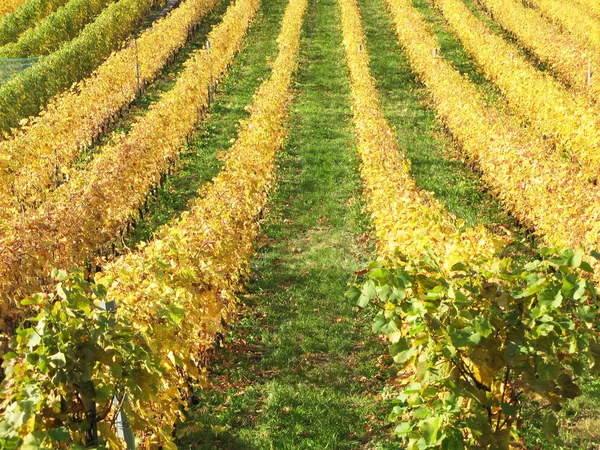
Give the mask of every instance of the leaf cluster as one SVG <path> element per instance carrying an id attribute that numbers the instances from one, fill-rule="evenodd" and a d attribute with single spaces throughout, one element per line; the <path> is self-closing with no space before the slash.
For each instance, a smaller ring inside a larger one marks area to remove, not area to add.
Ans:
<path id="1" fill-rule="evenodd" d="M 586 276 L 593 270 L 582 258 L 582 252 L 541 248 L 539 260 L 525 264 L 502 260 L 485 269 L 471 263 L 458 263 L 449 271 L 444 270 L 439 259 L 432 253 L 421 259 L 392 261 L 390 267 L 373 267 L 362 289 L 352 288 L 351 295 L 362 307 L 374 301 L 380 311 L 373 325 L 374 332 L 387 336 L 390 344 L 390 354 L 400 369 L 394 408 L 390 419 L 399 423 L 395 432 L 409 448 L 482 448 L 507 449 L 518 440 L 516 432 L 521 422 L 520 413 L 524 398 L 535 398 L 557 411 L 566 401 L 581 394 L 578 382 L 583 376 L 600 372 L 600 337 L 596 328 L 599 301 L 596 289 Z M 557 433 L 554 415 L 548 414 L 544 426 L 550 438 Z"/>
<path id="2" fill-rule="evenodd" d="M 2 387 L 5 395 L 2 404 L 3 418 L 0 424 L 0 447 L 4 449 L 81 448 L 83 444 L 98 446 L 98 428 L 106 442 L 119 443 L 110 425 L 118 412 L 124 409 L 134 421 L 143 421 L 144 417 L 133 407 L 137 402 L 152 399 L 160 389 L 164 370 L 155 354 L 150 351 L 145 336 L 122 315 L 100 307 L 107 302 L 105 285 L 86 282 L 82 272 L 67 273 L 55 271 L 58 284 L 55 292 L 49 295 L 37 294 L 22 302 L 34 315 L 17 329 L 13 351 L 4 355 L 6 374 Z"/>
<path id="3" fill-rule="evenodd" d="M 5 15 L 6 14 L 14 12 L 14 11 L 25 3 L 25 0 L 4 0 L 0 5 L 0 17 Z"/>

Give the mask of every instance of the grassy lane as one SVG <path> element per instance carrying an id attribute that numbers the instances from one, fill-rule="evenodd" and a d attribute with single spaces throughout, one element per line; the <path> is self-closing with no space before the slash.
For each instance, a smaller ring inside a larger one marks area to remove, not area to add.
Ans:
<path id="1" fill-rule="evenodd" d="M 366 237 L 366 220 L 361 211 L 361 192 L 357 156 L 352 150 L 353 140 L 348 82 L 341 39 L 339 12 L 335 0 L 314 0 L 309 11 L 302 46 L 302 63 L 298 77 L 299 91 L 292 113 L 291 136 L 279 162 L 279 188 L 270 204 L 258 255 L 253 265 L 254 277 L 245 298 L 245 310 L 225 340 L 225 348 L 216 352 L 216 364 L 212 364 L 215 389 L 199 393 L 199 405 L 190 416 L 187 425 L 180 430 L 181 448 L 272 449 L 325 449 L 376 448 L 376 438 L 385 435 L 381 423 L 384 407 L 375 397 L 384 388 L 377 357 L 385 352 L 370 332 L 370 319 L 356 319 L 358 314 L 344 295 L 352 272 L 362 267 L 372 255 Z"/>
<path id="2" fill-rule="evenodd" d="M 481 179 L 463 163 L 452 157 L 453 150 L 451 138 L 436 118 L 434 110 L 427 105 L 428 99 L 424 86 L 413 75 L 408 61 L 397 42 L 384 0 L 359 0 L 371 62 L 371 70 L 380 94 L 381 104 L 386 118 L 394 128 L 401 148 L 405 150 L 412 163 L 412 175 L 419 187 L 432 191 L 437 198 L 442 201 L 446 209 L 471 226 L 481 223 L 502 235 L 507 227 L 521 239 L 525 237 L 517 222 L 504 212 L 501 206 L 492 195 L 488 193 Z M 444 42 L 452 48 L 458 65 L 462 66 L 464 71 L 471 71 L 470 62 L 450 38 L 444 35 Z"/>
<path id="3" fill-rule="evenodd" d="M 149 202 L 143 217 L 128 236 L 126 242 L 129 247 L 141 241 L 149 239 L 155 230 L 186 209 L 189 202 L 197 197 L 199 188 L 217 174 L 222 166 L 222 162 L 218 158 L 218 153 L 229 148 L 237 134 L 237 123 L 250 114 L 243 108 L 251 102 L 254 91 L 269 74 L 269 60 L 276 56 L 277 46 L 275 41 L 285 5 L 281 2 L 264 1 L 245 40 L 244 47 L 236 59 L 228 74 L 220 84 L 213 104 L 204 120 L 200 123 L 198 131 L 182 154 L 174 173 L 168 177 L 164 185 Z M 182 70 L 184 62 L 194 50 L 204 46 L 206 36 L 212 27 L 219 22 L 227 7 L 233 0 L 224 0 L 202 24 L 192 42 L 188 44 L 177 61 L 140 100 L 120 125 L 122 129 L 136 116 L 142 114 L 151 102 L 157 101 L 161 94 L 173 86 L 178 73 Z"/>

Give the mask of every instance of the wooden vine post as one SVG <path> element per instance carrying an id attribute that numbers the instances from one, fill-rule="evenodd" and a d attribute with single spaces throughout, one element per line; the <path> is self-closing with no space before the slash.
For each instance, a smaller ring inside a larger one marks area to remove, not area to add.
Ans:
<path id="1" fill-rule="evenodd" d="M 135 55 L 135 63 L 134 67 L 136 79 L 136 100 L 140 98 L 141 92 L 141 80 L 139 64 L 139 60 L 137 40 L 134 36 L 133 42 L 133 46 Z"/>
<path id="2" fill-rule="evenodd" d="M 213 104 L 215 100 L 214 95 L 215 97 L 215 87 L 212 70 L 212 63 L 210 63 L 209 71 L 210 75 L 210 81 L 208 90 L 209 102 L 209 107 Z M 210 40 L 206 40 L 206 50 L 207 54 L 209 57 L 209 62 L 211 59 L 211 44 Z"/>
<path id="3" fill-rule="evenodd" d="M 125 448 L 128 450 L 136 450 L 135 440 L 135 436 L 130 426 L 122 407 L 123 402 L 126 400 L 126 396 L 117 394 L 114 399 L 114 403 L 119 408 L 115 418 L 115 423 L 117 436 L 125 442 Z M 102 309 L 109 312 L 116 312 L 117 308 L 116 301 L 106 302 L 100 301 L 98 306 Z M 95 429 L 97 428 L 97 423 L 95 423 L 91 426 Z M 95 430 L 95 434 L 97 437 L 97 430 Z"/>

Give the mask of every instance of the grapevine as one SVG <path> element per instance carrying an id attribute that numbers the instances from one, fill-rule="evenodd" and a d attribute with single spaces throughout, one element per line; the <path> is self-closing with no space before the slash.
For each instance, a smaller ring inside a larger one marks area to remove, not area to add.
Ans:
<path id="1" fill-rule="evenodd" d="M 550 76 L 539 71 L 526 59 L 518 53 L 518 48 L 492 33 L 487 26 L 477 19 L 462 2 L 455 0 L 435 0 L 444 16 L 468 52 L 483 70 L 486 77 L 492 80 L 500 88 L 514 113 L 531 122 L 532 127 L 544 136 L 550 137 L 554 142 L 559 152 L 566 151 L 593 182 L 600 171 L 600 156 L 596 150 L 600 143 L 600 122 L 597 111 L 584 96 L 570 92 L 562 85 Z"/>
<path id="2" fill-rule="evenodd" d="M 221 23 L 208 34 L 211 50 L 198 49 L 189 60 L 174 87 L 155 103 L 122 139 L 105 147 L 87 169 L 77 172 L 68 182 L 52 193 L 51 197 L 36 210 L 18 219 L 0 245 L 0 269 L 3 279 L 0 284 L 3 299 L 15 300 L 40 289 L 53 267 L 72 267 L 82 264 L 104 246 L 118 238 L 137 215 L 151 188 L 159 185 L 161 177 L 175 161 L 208 105 L 210 84 L 222 77 L 241 46 L 243 39 L 259 5 L 259 0 L 242 0 L 229 8 Z M 32 258 L 25 255 L 37 255 Z"/>
<path id="3" fill-rule="evenodd" d="M 0 18 L 0 45 L 4 45 L 10 42 L 17 40 L 20 35 L 28 29 L 34 26 L 45 17 L 53 13 L 59 7 L 67 3 L 70 0 L 29 0 L 31 1 L 21 2 L 20 6 Z M 17 2 L 12 2 L 13 6 Z M 11 2 L 8 2 L 10 7 Z"/>
<path id="4" fill-rule="evenodd" d="M 600 21 L 589 14 L 589 7 L 585 6 L 579 6 L 575 1 L 569 0 L 564 1 L 550 0 L 527 0 L 548 17 L 565 28 L 577 39 L 582 43 L 592 47 L 595 52 L 600 51 Z M 598 10 L 597 3 L 593 10 Z"/>
<path id="5" fill-rule="evenodd" d="M 588 70 L 594 71 L 600 67 L 600 58 L 590 48 L 583 45 L 568 34 L 564 33 L 560 27 L 549 21 L 535 10 L 525 7 L 519 2 L 512 0 L 505 1 L 493 0 L 480 0 L 483 5 L 492 13 L 495 20 L 513 35 L 517 37 L 523 45 L 533 51 L 540 60 L 546 63 L 571 87 L 581 90 L 590 89 L 594 98 L 598 98 L 600 91 L 600 85 L 595 83 L 588 84 Z"/>
<path id="6" fill-rule="evenodd" d="M 351 81 L 354 117 L 367 199 L 381 247 L 385 249 L 393 241 L 393 253 L 382 254 L 382 260 L 372 264 L 368 280 L 361 289 L 352 288 L 348 294 L 363 307 L 376 298 L 382 306 L 373 326 L 374 331 L 386 335 L 390 344 L 390 354 L 401 369 L 398 379 L 399 389 L 390 418 L 398 422 L 395 432 L 403 440 L 404 448 L 478 448 L 507 449 L 517 442 L 514 432 L 518 422 L 520 398 L 524 395 L 540 396 L 558 407 L 567 399 L 581 394 L 576 382 L 581 367 L 590 370 L 600 362 L 595 334 L 589 328 L 597 309 L 594 304 L 597 294 L 592 284 L 580 276 L 580 270 L 591 271 L 590 265 L 582 261 L 582 252 L 564 251 L 555 257 L 555 250 L 543 249 L 542 254 L 552 262 L 540 261 L 512 271 L 509 260 L 501 261 L 494 256 L 494 239 L 482 229 L 457 229 L 438 206 L 432 214 L 424 207 L 420 216 L 410 216 L 420 197 L 405 194 L 402 190 L 415 185 L 397 177 L 392 185 L 385 182 L 402 169 L 390 162 L 397 153 L 392 133 L 379 110 L 374 83 L 369 73 L 367 52 L 356 0 L 340 0 L 345 46 Z M 388 0 L 394 15 L 416 15 L 410 1 Z M 415 16 L 409 27 L 399 23 L 397 28 L 411 37 L 410 44 L 427 46 L 427 39 L 415 39 L 413 27 L 420 25 Z M 390 233 L 377 216 L 402 223 L 402 235 Z M 565 327 L 544 326 L 544 313 L 549 321 L 564 321 Z M 536 354 L 546 355 L 545 365 L 534 365 Z M 573 339 L 590 339 L 578 349 L 573 346 Z M 388 207 L 397 198 L 404 201 L 404 208 Z M 564 286 L 563 275 L 576 284 Z M 511 319 L 518 311 L 520 320 Z M 569 360 L 563 360 L 562 355 L 569 353 Z M 379 196 L 386 202 L 372 201 Z M 413 219 L 405 224 L 404 215 Z M 559 266 L 560 275 L 553 275 Z"/>
<path id="7" fill-rule="evenodd" d="M 548 245 L 560 248 L 567 246 L 574 248 L 584 247 L 588 252 L 598 247 L 598 231 L 596 218 L 600 211 L 600 192 L 592 186 L 579 168 L 561 157 L 507 115 L 487 107 L 481 95 L 468 79 L 464 77 L 441 57 L 433 58 L 432 49 L 439 48 L 439 42 L 425 26 L 422 16 L 404 0 L 389 0 L 389 4 L 395 24 L 396 33 L 414 69 L 426 85 L 435 101 L 435 108 L 442 121 L 461 145 L 468 158 L 476 162 L 482 171 L 483 178 L 512 213 L 542 236 Z M 548 214 L 548 208 L 552 210 L 553 214 Z"/>
<path id="8" fill-rule="evenodd" d="M 167 0 L 120 0 L 111 4 L 74 39 L 38 63 L 24 71 L 0 87 L 0 130 L 6 132 L 19 125 L 23 118 L 37 114 L 48 102 L 51 98 L 69 88 L 74 83 L 86 77 L 115 50 L 121 45 L 154 6 L 165 4 Z"/>
<path id="9" fill-rule="evenodd" d="M 418 190 L 410 174 L 409 162 L 397 146 L 393 133 L 379 107 L 375 85 L 369 71 L 369 61 L 360 25 L 360 17 L 348 5 L 355 5 L 353 0 L 341 1 L 346 52 L 351 78 L 353 110 L 359 153 L 362 159 L 361 174 L 365 188 L 365 194 L 372 221 L 377 232 L 379 256 L 384 257 L 393 255 L 399 250 L 416 258 L 423 256 L 431 248 L 443 255 L 444 267 L 449 268 L 459 261 L 471 258 L 476 259 L 492 257 L 496 249 L 495 239 L 482 228 L 466 229 L 462 223 L 454 221 L 444 210 L 442 205 L 428 193 Z"/>

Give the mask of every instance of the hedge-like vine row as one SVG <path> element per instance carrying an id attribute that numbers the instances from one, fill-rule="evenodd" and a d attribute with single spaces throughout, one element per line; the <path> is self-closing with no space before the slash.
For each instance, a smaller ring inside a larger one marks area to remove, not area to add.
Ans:
<path id="1" fill-rule="evenodd" d="M 160 20 L 138 38 L 135 45 L 130 45 L 109 57 L 90 78 L 81 82 L 73 89 L 57 97 L 43 114 L 37 117 L 24 127 L 12 138 L 0 143 L 0 207 L 0 230 L 5 230 L 18 213 L 40 204 L 52 190 L 69 179 L 71 166 L 82 150 L 91 144 L 109 121 L 134 100 L 140 88 L 153 81 L 175 53 L 185 44 L 192 30 L 216 4 L 218 0 L 186 0 L 166 17 Z M 139 80 L 135 74 L 138 66 Z"/>
<path id="2" fill-rule="evenodd" d="M 30 28 L 34 27 L 37 23 L 52 13 L 57 9 L 71 0 L 28 0 L 24 2 L 22 0 L 20 5 L 9 13 L 0 18 L 0 45 L 4 45 L 10 42 L 16 41 L 20 35 Z"/>
<path id="3" fill-rule="evenodd" d="M 592 46 L 595 52 L 600 51 L 600 21 L 589 14 L 589 6 L 581 6 L 572 0 L 528 0 L 528 2 L 538 8 L 542 13 L 555 22 L 561 25 L 583 44 Z M 598 3 L 595 4 L 594 11 L 598 12 Z"/>
<path id="4" fill-rule="evenodd" d="M 28 356 L 44 345 L 32 345 L 26 337 L 11 356 L 16 362 L 13 372 L 29 370 L 29 387 L 34 383 L 39 394 L 32 402 L 21 377 L 12 380 L 5 420 L 10 426 L 0 431 L 0 438 L 35 439 L 51 446 L 89 443 L 78 410 L 109 411 L 97 425 L 111 448 L 117 448 L 118 443 L 110 424 L 117 408 L 111 403 L 112 395 L 119 395 L 132 426 L 145 434 L 144 444 L 149 448 L 173 449 L 171 427 L 182 415 L 180 404 L 190 392 L 190 380 L 199 385 L 206 385 L 206 370 L 200 362 L 203 352 L 212 346 L 224 320 L 228 318 L 247 270 L 258 228 L 258 217 L 275 180 L 276 156 L 286 137 L 286 110 L 293 94 L 292 78 L 298 59 L 300 33 L 308 0 L 291 0 L 285 12 L 279 37 L 279 52 L 270 79 L 263 83 L 255 95 L 249 118 L 242 122 L 238 139 L 227 154 L 224 168 L 213 181 L 202 189 L 202 196 L 182 218 L 161 229 L 155 240 L 139 251 L 123 257 L 110 265 L 97 282 L 109 286 L 108 293 L 100 284 L 88 285 L 76 274 L 69 278 L 60 273 L 59 298 L 38 297 L 31 300 L 44 315 L 52 306 L 57 311 L 69 311 L 97 334 L 103 343 L 110 337 L 114 348 L 110 362 L 106 351 L 95 347 L 91 360 L 95 363 L 89 377 L 96 389 L 95 396 L 76 384 L 77 375 L 85 372 L 84 362 L 72 365 L 88 348 L 75 350 L 72 340 L 43 349 L 59 364 L 51 364 L 51 374 L 57 382 L 44 385 L 45 374 L 38 367 L 30 365 Z M 116 300 L 118 307 L 109 331 L 104 324 L 107 314 L 89 309 L 90 300 Z M 26 413 L 36 417 L 33 428 L 26 427 L 12 411 L 25 396 L 29 400 Z M 63 399 L 76 399 L 69 410 L 58 412 L 49 407 L 57 397 Z M 48 317 L 43 338 L 44 343 L 51 343 L 56 324 Z M 71 369 L 66 380 L 54 375 Z M 62 435 L 52 426 L 61 420 Z M 67 331 L 74 334 L 78 328 L 74 326 Z M 127 381 L 126 376 L 138 377 Z"/>
<path id="5" fill-rule="evenodd" d="M 108 7 L 73 40 L 38 63 L 22 72 L 0 87 L 0 132 L 7 132 L 18 124 L 24 118 L 38 114 L 51 98 L 69 88 L 74 83 L 86 77 L 114 51 L 119 48 L 148 14 L 154 6 L 165 4 L 167 0 L 119 0 Z"/>
<path id="6" fill-rule="evenodd" d="M 63 43 L 71 40 L 109 4 L 116 0 L 70 0 L 67 4 L 59 8 L 52 14 L 47 17 L 34 27 L 21 34 L 16 42 L 9 43 L 0 48 L 0 58 L 26 58 L 47 55 L 58 49 Z"/>
<path id="7" fill-rule="evenodd" d="M 600 247 L 598 222 L 596 217 L 600 217 L 600 190 L 589 182 L 584 173 L 576 166 L 559 155 L 506 114 L 487 107 L 485 101 L 472 83 L 442 58 L 434 58 L 432 49 L 439 48 L 439 42 L 424 24 L 421 16 L 403 0 L 388 0 L 394 17 L 396 33 L 415 71 L 424 82 L 435 102 L 435 108 L 440 118 L 460 144 L 467 157 L 478 165 L 485 181 L 511 213 L 538 233 L 549 246 L 561 248 L 567 246 L 574 248 L 585 247 L 589 252 Z"/>
<path id="8" fill-rule="evenodd" d="M 425 191 L 419 191 L 410 175 L 410 163 L 399 149 L 392 130 L 381 112 L 375 86 L 369 70 L 369 60 L 354 0 L 342 0 L 344 40 L 351 79 L 353 110 L 359 152 L 362 162 L 360 171 L 368 207 L 378 238 L 378 252 L 381 257 L 389 257 L 399 250 L 416 258 L 423 256 L 431 247 L 442 256 L 446 268 L 451 268 L 458 261 L 491 257 L 495 251 L 495 243 L 483 227 L 468 229 L 453 220 L 440 203 Z"/>

